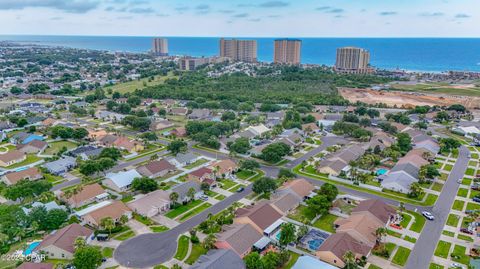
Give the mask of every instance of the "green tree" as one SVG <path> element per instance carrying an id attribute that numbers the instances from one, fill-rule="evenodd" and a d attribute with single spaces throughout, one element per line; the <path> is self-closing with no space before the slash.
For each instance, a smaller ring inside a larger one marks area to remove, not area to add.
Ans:
<path id="1" fill-rule="evenodd" d="M 290 154 L 290 147 L 287 145 L 281 142 L 278 142 L 267 145 L 262 151 L 260 158 L 270 163 L 276 163 L 280 161 L 285 156 L 289 154 Z"/>
<path id="2" fill-rule="evenodd" d="M 114 160 L 117 161 L 123 156 L 118 148 L 111 147 L 107 147 L 102 150 L 98 157 L 101 158 L 109 158 Z"/>
<path id="3" fill-rule="evenodd" d="M 246 154 L 251 148 L 250 143 L 248 138 L 246 138 L 240 137 L 242 138 L 237 138 L 234 142 L 229 144 L 228 147 L 230 151 L 233 151 L 240 154 Z"/>
<path id="4" fill-rule="evenodd" d="M 262 177 L 253 183 L 252 190 L 256 193 L 258 194 L 267 193 L 274 191 L 277 187 L 277 185 L 274 179 L 267 177 Z"/>
<path id="5" fill-rule="evenodd" d="M 342 257 L 345 263 L 344 269 L 357 269 L 358 267 L 358 265 L 356 263 L 356 259 L 355 254 L 351 251 L 350 250 L 344 253 L 343 257 Z"/>
<path id="6" fill-rule="evenodd" d="M 110 235 L 111 234 L 111 230 L 115 228 L 115 221 L 110 217 L 104 217 L 106 218 L 102 218 L 100 222 L 100 226 L 105 229 L 109 231 Z"/>
<path id="7" fill-rule="evenodd" d="M 398 133 L 397 136 L 397 145 L 401 152 L 405 153 L 411 150 L 412 148 L 412 140 L 409 134 L 405 133 Z"/>
<path id="8" fill-rule="evenodd" d="M 335 185 L 328 183 L 324 183 L 320 188 L 318 192 L 318 194 L 323 195 L 327 197 L 328 201 L 333 202 L 336 198 L 339 192 L 337 187 Z"/>
<path id="9" fill-rule="evenodd" d="M 308 210 L 309 210 L 317 216 L 327 214 L 331 206 L 331 202 L 328 200 L 327 196 L 318 194 L 311 198 L 306 201 Z"/>
<path id="10" fill-rule="evenodd" d="M 278 178 L 291 179 L 296 177 L 295 172 L 294 174 L 291 170 L 284 168 L 280 168 L 278 175 Z"/>
<path id="11" fill-rule="evenodd" d="M 177 192 L 174 192 L 170 193 L 169 197 L 173 204 L 176 204 L 179 198 L 179 194 Z"/>
<path id="12" fill-rule="evenodd" d="M 135 191 L 139 191 L 143 193 L 148 193 L 154 191 L 158 189 L 158 182 L 153 179 L 146 177 L 142 177 L 140 178 L 135 178 L 132 182 L 131 186 Z"/>
<path id="13" fill-rule="evenodd" d="M 279 241 L 280 245 L 284 247 L 288 245 L 289 243 L 294 242 L 296 238 L 295 231 L 295 226 L 291 223 L 286 223 L 282 225 L 281 230 Z"/>
<path id="14" fill-rule="evenodd" d="M 187 150 L 187 144 L 185 141 L 181 140 L 173 140 L 167 147 L 167 149 L 175 156 L 180 153 L 186 152 Z"/>
<path id="15" fill-rule="evenodd" d="M 100 249 L 97 248 L 93 246 L 86 246 L 75 250 L 73 261 L 73 265 L 74 265 L 76 269 L 95 269 L 99 267 L 101 265 L 102 261 L 102 255 Z"/>
<path id="16" fill-rule="evenodd" d="M 202 244 L 203 248 L 204 248 L 208 250 L 215 248 L 216 238 L 214 234 L 209 234 L 204 240 Z"/>
<path id="17" fill-rule="evenodd" d="M 252 171 L 258 168 L 260 168 L 260 164 L 257 161 L 249 159 L 245 159 L 240 161 L 240 169 L 244 170 L 248 170 Z"/>
<path id="18" fill-rule="evenodd" d="M 415 182 L 411 184 L 410 187 L 409 197 L 416 198 L 420 197 L 423 193 L 424 195 L 424 191 L 421 186 L 418 182 Z"/>
<path id="19" fill-rule="evenodd" d="M 263 266 L 262 261 L 260 255 L 256 252 L 252 252 L 250 253 L 244 257 L 244 261 L 247 269 L 263 269 Z"/>

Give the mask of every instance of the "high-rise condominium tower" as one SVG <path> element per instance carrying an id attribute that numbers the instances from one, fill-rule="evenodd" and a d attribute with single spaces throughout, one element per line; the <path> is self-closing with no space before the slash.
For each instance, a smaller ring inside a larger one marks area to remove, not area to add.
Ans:
<path id="1" fill-rule="evenodd" d="M 301 40 L 295 39 L 278 39 L 274 41 L 274 63 L 285 64 L 300 64 L 301 50 Z"/>
<path id="2" fill-rule="evenodd" d="M 231 39 L 227 40 L 222 38 L 220 41 L 220 57 L 226 57 L 231 59 L 235 61 L 250 62 L 257 62 L 257 44 L 256 40 L 241 40 Z"/>
<path id="3" fill-rule="evenodd" d="M 361 74 L 370 73 L 374 70 L 369 66 L 370 60 L 370 52 L 362 48 L 350 47 L 337 48 L 335 70 L 342 73 L 346 73 Z"/>
<path id="4" fill-rule="evenodd" d="M 165 38 L 154 38 L 153 41 L 152 46 L 152 50 L 155 55 L 162 56 L 168 56 L 168 40 Z"/>

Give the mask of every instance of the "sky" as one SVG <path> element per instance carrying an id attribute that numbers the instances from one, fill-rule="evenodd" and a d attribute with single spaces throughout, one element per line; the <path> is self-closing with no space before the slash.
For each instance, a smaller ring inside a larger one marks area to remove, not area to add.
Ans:
<path id="1" fill-rule="evenodd" d="M 126 36 L 173 36 L 278 37 L 480 37 L 480 10 L 478 0 L 247 0 L 0 0 L 0 34 L 7 35 L 103 35 Z"/>

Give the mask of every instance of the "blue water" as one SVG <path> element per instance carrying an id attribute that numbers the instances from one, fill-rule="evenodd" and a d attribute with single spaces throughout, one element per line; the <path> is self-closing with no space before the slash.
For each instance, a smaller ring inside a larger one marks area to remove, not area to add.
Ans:
<path id="1" fill-rule="evenodd" d="M 389 170 L 384 168 L 379 168 L 381 169 L 377 169 L 376 172 L 377 175 L 382 175 L 386 174 Z"/>
<path id="2" fill-rule="evenodd" d="M 30 255 L 37 246 L 42 242 L 39 241 L 34 242 L 30 243 L 31 244 L 27 247 L 28 248 L 24 250 L 23 254 L 26 255 Z"/>
<path id="3" fill-rule="evenodd" d="M 325 241 L 322 239 L 314 239 L 309 241 L 308 240 L 308 245 L 311 250 L 316 251 L 318 250 L 323 243 Z"/>
<path id="4" fill-rule="evenodd" d="M 418 71 L 434 71 L 438 72 L 449 70 L 472 71 L 480 71 L 480 38 L 302 38 L 302 63 L 334 65 L 336 48 L 344 46 L 356 46 L 368 49 L 371 53 L 371 64 L 379 68 L 392 69 L 397 68 Z M 0 40 L 16 41 L 48 45 L 54 45 L 71 47 L 114 51 L 145 52 L 150 50 L 152 37 L 100 36 L 0 36 Z M 171 55 L 212 56 L 218 54 L 218 38 L 208 37 L 168 37 L 169 43 L 169 50 Z M 255 38 L 258 43 L 258 57 L 260 61 L 271 62 L 273 57 L 273 38 Z"/>

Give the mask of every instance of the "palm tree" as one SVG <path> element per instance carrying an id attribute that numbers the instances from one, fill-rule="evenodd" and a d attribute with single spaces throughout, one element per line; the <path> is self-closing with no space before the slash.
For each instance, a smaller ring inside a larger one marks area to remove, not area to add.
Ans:
<path id="1" fill-rule="evenodd" d="M 8 243 L 9 238 L 8 235 L 4 234 L 5 233 L 0 233 L 0 245 L 4 246 L 4 245 Z"/>
<path id="2" fill-rule="evenodd" d="M 204 239 L 203 243 L 203 247 L 208 250 L 209 250 L 215 247 L 216 238 L 214 234 L 210 234 Z"/>
<path id="3" fill-rule="evenodd" d="M 106 217 L 106 218 L 101 219 L 100 224 L 104 229 L 108 230 L 110 235 L 111 235 L 111 231 L 114 227 L 115 229 L 115 224 L 114 220 L 110 217 Z"/>
<path id="4" fill-rule="evenodd" d="M 345 267 L 343 268 L 349 269 L 353 269 L 358 268 L 358 267 L 355 262 L 356 260 L 355 254 L 351 251 L 347 251 L 343 256 L 343 259 L 345 263 Z"/>
<path id="5" fill-rule="evenodd" d="M 188 196 L 190 200 L 193 200 L 195 196 L 196 191 L 195 190 L 192 186 L 187 192 L 187 196 Z"/>
<path id="6" fill-rule="evenodd" d="M 381 243 L 383 238 L 383 237 L 387 235 L 387 229 L 384 227 L 381 227 L 377 228 L 375 232 L 377 244 Z"/>
<path id="7" fill-rule="evenodd" d="M 84 238 L 79 236 L 75 239 L 74 244 L 75 249 L 78 249 L 83 247 L 86 246 L 86 242 Z"/>
<path id="8" fill-rule="evenodd" d="M 174 203 L 172 204 L 176 204 L 179 198 L 179 194 L 175 192 L 172 192 L 169 196 L 170 200 Z"/>
<path id="9" fill-rule="evenodd" d="M 129 219 L 127 215 L 122 215 L 119 220 L 119 222 L 123 225 L 127 223 Z"/>
<path id="10" fill-rule="evenodd" d="M 182 267 L 180 265 L 176 264 L 175 263 L 172 267 L 172 269 L 182 269 Z"/>

